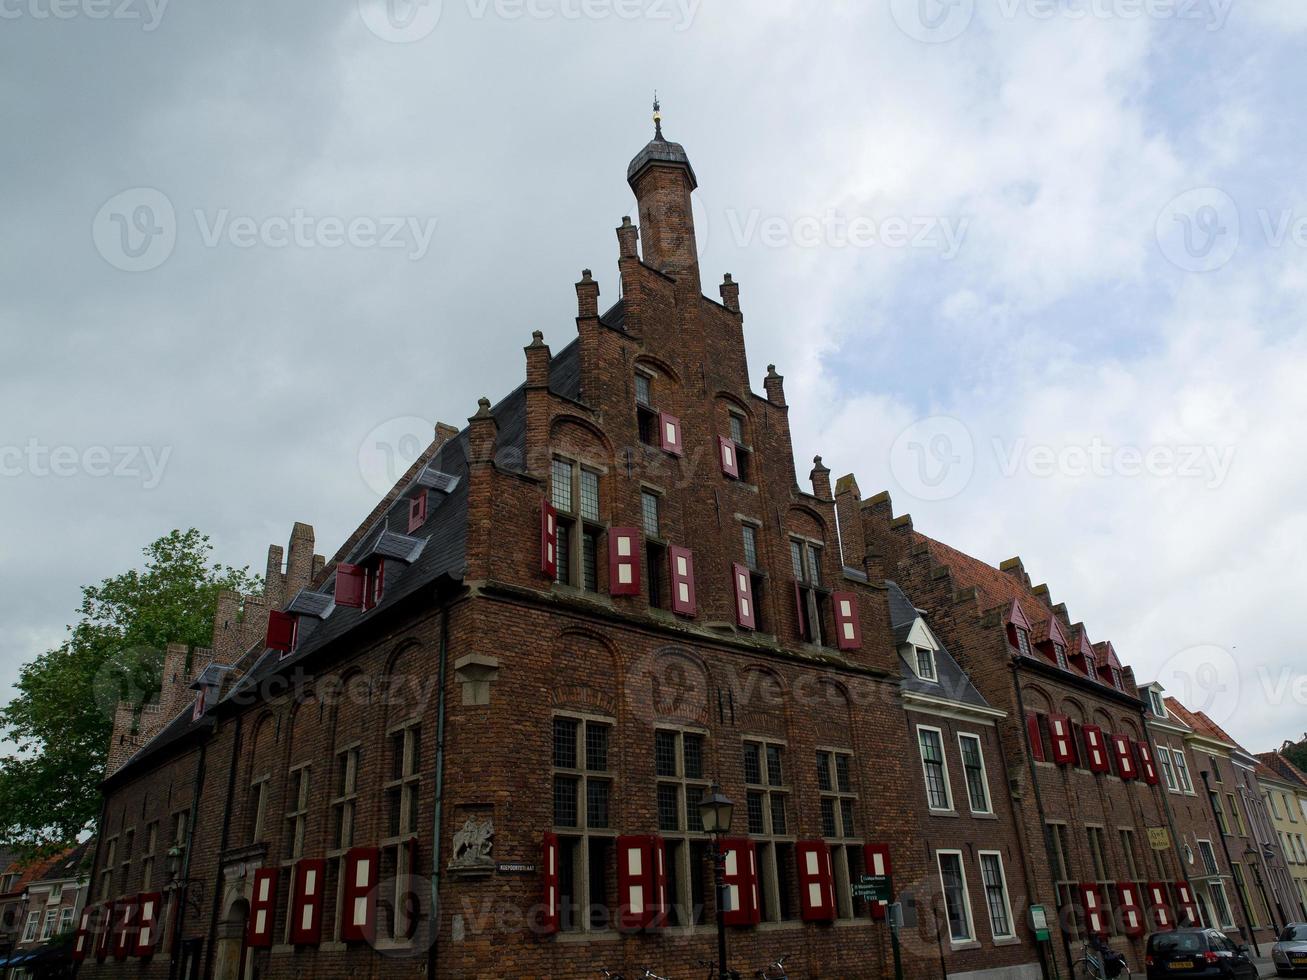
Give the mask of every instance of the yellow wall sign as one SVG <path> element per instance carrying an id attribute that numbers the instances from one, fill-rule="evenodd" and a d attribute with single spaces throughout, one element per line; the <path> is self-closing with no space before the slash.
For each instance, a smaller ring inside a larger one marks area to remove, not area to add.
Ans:
<path id="1" fill-rule="evenodd" d="M 1164 851 L 1170 849 L 1171 845 L 1171 839 L 1167 828 L 1163 827 L 1147 827 L 1150 845 L 1153 850 Z"/>

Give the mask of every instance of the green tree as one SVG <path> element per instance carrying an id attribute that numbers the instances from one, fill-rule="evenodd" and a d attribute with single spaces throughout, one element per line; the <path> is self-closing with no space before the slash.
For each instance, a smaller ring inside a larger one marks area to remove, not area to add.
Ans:
<path id="1" fill-rule="evenodd" d="M 1307 773 L 1307 735 L 1301 742 L 1287 745 L 1283 750 L 1283 755 L 1299 769 Z"/>
<path id="2" fill-rule="evenodd" d="M 172 531 L 144 548 L 145 565 L 84 588 L 77 620 L 64 642 L 22 668 L 13 699 L 0 712 L 0 731 L 11 746 L 11 755 L 0 760 L 0 844 L 33 850 L 71 842 L 98 817 L 98 785 L 103 775 L 115 706 L 122 699 L 139 707 L 159 692 L 163 649 L 170 642 L 204 647 L 210 643 L 217 596 L 224 588 L 246 594 L 258 590 L 261 578 L 248 570 L 212 563 L 209 538 L 194 529 Z"/>

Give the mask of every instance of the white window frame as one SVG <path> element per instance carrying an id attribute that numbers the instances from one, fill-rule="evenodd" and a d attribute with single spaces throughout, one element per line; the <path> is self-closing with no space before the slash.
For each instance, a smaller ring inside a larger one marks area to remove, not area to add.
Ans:
<path id="1" fill-rule="evenodd" d="M 1196 795 L 1190 775 L 1187 761 L 1182 749 L 1172 749 L 1172 760 L 1175 768 L 1177 780 L 1180 785 L 1180 791 L 1186 795 Z"/>
<path id="2" fill-rule="evenodd" d="M 950 930 L 950 944 L 955 947 L 967 945 L 976 942 L 974 916 L 971 904 L 969 888 L 962 851 L 958 849 L 936 849 L 936 860 L 946 921 L 948 917 L 947 904 L 947 893 L 943 875 L 942 860 L 944 856 L 956 856 L 964 899 L 968 930 L 968 936 L 964 938 L 954 938 Z"/>
<path id="3" fill-rule="evenodd" d="M 54 935 L 58 922 L 59 909 L 56 907 L 46 909 L 43 919 L 41 931 L 41 941 L 47 941 Z"/>
<path id="4" fill-rule="evenodd" d="M 971 813 L 986 816 L 994 814 L 993 798 L 988 781 L 987 768 L 983 748 L 983 742 L 979 735 L 969 732 L 958 732 L 959 759 L 969 808 Z M 981 775 L 987 809 L 981 810 L 976 810 L 971 799 L 971 789 L 967 777 L 965 755 L 962 744 L 964 739 L 974 740 L 979 758 Z"/>
<path id="5" fill-rule="evenodd" d="M 1172 757 L 1169 747 L 1159 744 L 1157 746 L 1158 763 L 1168 790 L 1173 793 L 1180 792 L 1174 771 Z"/>
<path id="6" fill-rule="evenodd" d="M 1223 930 L 1233 929 L 1236 927 L 1233 917 L 1233 912 L 1229 901 L 1229 897 L 1225 890 L 1223 882 L 1219 880 L 1208 880 L 1207 885 L 1209 896 L 1209 903 L 1212 907 L 1213 912 L 1221 912 L 1226 920 L 1219 923 L 1219 928 Z M 1220 894 L 1222 900 L 1219 905 L 1211 898 L 1216 893 Z"/>
<path id="7" fill-rule="evenodd" d="M 938 683 L 938 673 L 934 650 L 924 646 L 913 646 L 914 656 L 913 668 L 919 679 L 931 682 Z M 920 671 L 923 653 L 929 661 L 930 672 L 927 674 Z"/>
<path id="8" fill-rule="evenodd" d="M 36 911 L 30 911 L 25 924 L 24 929 L 22 942 L 26 943 L 35 941 L 40 924 L 40 912 Z"/>
<path id="9" fill-rule="evenodd" d="M 1150 689 L 1149 694 L 1150 702 L 1150 706 L 1155 717 L 1166 719 L 1166 714 L 1163 700 L 1159 692 L 1154 689 Z"/>
<path id="10" fill-rule="evenodd" d="M 985 906 L 990 919 L 991 931 L 991 937 L 996 940 L 1006 940 L 1016 938 L 1015 927 L 1010 898 L 1010 893 L 1006 879 L 1006 872 L 1001 851 L 995 850 L 978 850 L 977 855 L 977 860 Z M 1006 910 L 1008 926 L 1008 933 L 998 933 L 995 928 L 989 903 L 989 898 L 984 877 L 984 868 L 982 858 L 993 856 L 997 861 L 1000 881 Z"/>
<path id="11" fill-rule="evenodd" d="M 922 725 L 916 725 L 917 741 L 923 776 L 923 788 L 926 793 L 929 813 L 950 813 L 957 812 L 951 787 L 951 778 L 947 760 L 946 741 L 943 737 L 943 730 L 937 727 Z M 943 809 L 932 806 L 930 798 L 930 781 L 921 736 L 922 731 L 932 732 L 938 736 L 945 790 L 947 799 L 947 807 Z"/>

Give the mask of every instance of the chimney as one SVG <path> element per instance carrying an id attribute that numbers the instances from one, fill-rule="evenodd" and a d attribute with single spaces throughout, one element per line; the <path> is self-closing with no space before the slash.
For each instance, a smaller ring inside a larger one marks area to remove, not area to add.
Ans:
<path id="1" fill-rule="evenodd" d="M 483 397 L 478 400 L 478 412 L 469 419 L 469 463 L 488 463 L 493 459 L 498 428 L 497 423 L 490 411 L 491 406 L 488 398 Z"/>
<path id="2" fill-rule="evenodd" d="M 638 235 L 638 229 L 632 222 L 630 216 L 623 216 L 622 225 L 616 230 L 619 243 L 619 258 L 638 257 L 637 247 Z"/>
<path id="3" fill-rule="evenodd" d="M 735 283 L 731 274 L 727 272 L 719 289 L 723 304 L 734 313 L 740 313 L 739 298 L 739 285 Z"/>
<path id="4" fill-rule="evenodd" d="M 814 466 L 810 474 L 813 495 L 822 500 L 832 500 L 830 477 L 830 470 L 824 466 L 821 455 L 816 455 L 813 460 Z"/>
<path id="5" fill-rule="evenodd" d="M 549 372 L 551 360 L 551 351 L 548 345 L 544 344 L 542 331 L 537 330 L 532 333 L 532 343 L 524 349 L 526 354 L 527 364 L 526 385 L 531 388 L 542 388 L 548 386 Z"/>
<path id="6" fill-rule="evenodd" d="M 578 318 L 598 318 L 598 298 L 600 293 L 598 283 L 593 280 L 591 269 L 583 269 L 581 280 L 575 284 L 578 301 Z"/>
<path id="7" fill-rule="evenodd" d="M 767 394 L 767 400 L 771 403 L 780 407 L 786 407 L 783 384 L 784 378 L 776 372 L 775 364 L 768 364 L 768 373 L 764 381 L 764 387 Z"/>
<path id="8" fill-rule="evenodd" d="M 438 421 L 435 426 L 434 434 L 436 447 L 438 447 L 458 436 L 459 432 L 458 428 L 450 424 Z"/>
<path id="9" fill-rule="evenodd" d="M 843 564 L 847 567 L 859 568 L 867 555 L 867 549 L 860 511 L 860 490 L 853 474 L 848 474 L 838 479 L 835 486 L 835 496 L 841 552 Z"/>

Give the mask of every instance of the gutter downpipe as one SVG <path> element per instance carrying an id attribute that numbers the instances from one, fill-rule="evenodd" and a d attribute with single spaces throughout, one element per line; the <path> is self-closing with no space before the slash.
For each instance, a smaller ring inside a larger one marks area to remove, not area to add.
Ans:
<path id="1" fill-rule="evenodd" d="M 437 978 L 438 948 L 440 925 L 440 896 L 441 874 L 440 862 L 442 831 L 446 706 L 446 673 L 447 669 L 449 604 L 441 612 L 439 649 L 438 684 L 439 688 L 437 718 L 432 857 L 430 931 L 427 961 L 427 978 Z"/>

